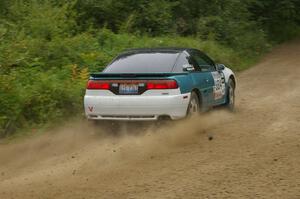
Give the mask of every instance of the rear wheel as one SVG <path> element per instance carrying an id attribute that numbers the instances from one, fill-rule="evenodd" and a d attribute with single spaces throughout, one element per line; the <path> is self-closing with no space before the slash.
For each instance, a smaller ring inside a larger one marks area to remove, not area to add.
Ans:
<path id="1" fill-rule="evenodd" d="M 191 98 L 189 103 L 187 113 L 187 117 L 190 118 L 194 117 L 199 116 L 200 110 L 200 105 L 198 95 L 194 92 L 191 93 Z"/>
<path id="2" fill-rule="evenodd" d="M 234 111 L 235 107 L 235 85 L 232 79 L 229 79 L 228 83 L 227 102 L 226 106 L 228 110 L 233 111 Z"/>

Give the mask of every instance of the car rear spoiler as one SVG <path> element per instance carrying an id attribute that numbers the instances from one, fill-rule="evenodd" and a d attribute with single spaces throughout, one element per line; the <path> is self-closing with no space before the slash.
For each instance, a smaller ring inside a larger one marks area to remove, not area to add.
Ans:
<path id="1" fill-rule="evenodd" d="M 90 74 L 90 76 L 91 79 L 103 78 L 107 79 L 105 78 L 149 78 L 156 77 L 160 78 L 173 76 L 182 75 L 186 75 L 189 73 L 94 73 Z"/>

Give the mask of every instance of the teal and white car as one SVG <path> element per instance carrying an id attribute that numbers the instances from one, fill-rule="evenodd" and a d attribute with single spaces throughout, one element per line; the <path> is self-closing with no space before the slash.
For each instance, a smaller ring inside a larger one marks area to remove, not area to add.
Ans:
<path id="1" fill-rule="evenodd" d="M 88 82 L 84 101 L 85 113 L 88 119 L 93 120 L 142 121 L 156 120 L 163 118 L 169 118 L 173 120 L 180 119 L 197 114 L 212 107 L 223 105 L 232 110 L 234 109 L 236 79 L 233 71 L 221 64 L 217 64 L 205 54 L 197 49 L 181 48 L 153 48 L 149 49 L 135 49 L 126 51 L 118 56 L 107 66 L 103 72 L 96 73 L 92 73 Z"/>

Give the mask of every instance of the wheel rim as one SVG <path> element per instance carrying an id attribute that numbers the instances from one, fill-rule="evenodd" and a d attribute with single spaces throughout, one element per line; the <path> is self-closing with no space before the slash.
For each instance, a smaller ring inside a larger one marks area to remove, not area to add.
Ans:
<path id="1" fill-rule="evenodd" d="M 190 117 L 193 117 L 198 115 L 199 113 L 199 108 L 198 101 L 194 98 L 192 98 L 190 102 L 189 109 L 189 113 Z"/>

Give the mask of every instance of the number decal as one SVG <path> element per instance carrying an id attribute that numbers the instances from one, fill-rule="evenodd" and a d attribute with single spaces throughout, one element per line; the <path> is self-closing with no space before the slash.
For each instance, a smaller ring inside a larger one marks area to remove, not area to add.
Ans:
<path id="1" fill-rule="evenodd" d="M 214 81 L 213 94 L 214 100 L 218 100 L 223 98 L 225 94 L 225 78 L 223 73 L 216 72 L 212 72 L 212 74 Z"/>

